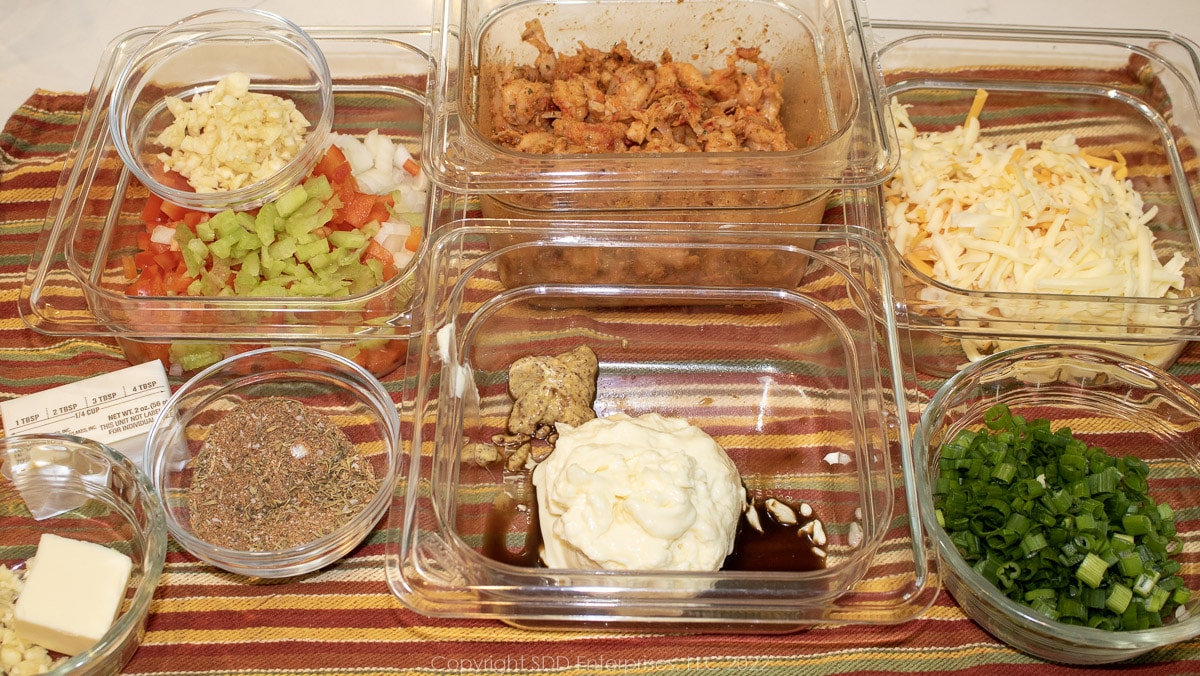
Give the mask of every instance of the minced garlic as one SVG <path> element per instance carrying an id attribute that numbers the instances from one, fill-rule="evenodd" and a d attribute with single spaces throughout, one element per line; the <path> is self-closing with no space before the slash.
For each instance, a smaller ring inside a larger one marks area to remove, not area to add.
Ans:
<path id="1" fill-rule="evenodd" d="M 175 121 L 160 133 L 155 141 L 171 151 L 158 154 L 166 170 L 175 171 L 185 177 L 196 192 L 205 193 L 234 190 L 266 178 L 278 171 L 297 155 L 303 145 L 309 122 L 292 101 L 273 95 L 249 91 L 250 79 L 246 73 L 236 72 L 221 79 L 211 91 L 197 94 L 189 101 L 167 96 L 166 104 Z"/>
<path id="2" fill-rule="evenodd" d="M 5 676 L 22 676 L 47 673 L 55 664 L 44 648 L 30 643 L 17 636 L 12 628 L 15 602 L 23 587 L 23 582 L 20 576 L 8 567 L 0 565 L 0 672 Z"/>

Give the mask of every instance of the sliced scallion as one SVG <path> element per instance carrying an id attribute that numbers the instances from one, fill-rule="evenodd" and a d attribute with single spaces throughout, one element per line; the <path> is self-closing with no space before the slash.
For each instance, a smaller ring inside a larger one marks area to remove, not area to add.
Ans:
<path id="1" fill-rule="evenodd" d="M 933 484 L 937 518 L 966 562 L 1009 597 L 1059 621 L 1110 630 L 1134 630 L 1159 626 L 1192 598 L 1179 573 L 1180 563 L 1170 558 L 1182 545 L 1175 528 L 1175 511 L 1147 496 L 1149 467 L 1137 457 L 1114 457 L 1074 436 L 1070 428 L 1053 429 L 1048 419 L 1026 419 L 999 403 L 984 412 L 984 430 L 962 431 L 941 448 Z"/>

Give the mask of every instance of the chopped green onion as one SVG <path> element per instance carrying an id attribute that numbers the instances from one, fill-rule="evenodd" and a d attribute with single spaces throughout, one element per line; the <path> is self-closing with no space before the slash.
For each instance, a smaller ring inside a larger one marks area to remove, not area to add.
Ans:
<path id="1" fill-rule="evenodd" d="M 1118 554 L 1118 566 L 1121 574 L 1126 577 L 1135 577 L 1142 574 L 1143 570 L 1143 565 L 1142 560 L 1136 551 L 1127 550 Z"/>
<path id="2" fill-rule="evenodd" d="M 1027 420 L 999 403 L 984 412 L 985 429 L 961 431 L 941 449 L 934 478 L 937 519 L 966 563 L 1010 598 L 1058 621 L 1109 630 L 1134 630 L 1159 626 L 1192 597 L 1180 573 L 1181 564 L 1170 557 L 1183 547 L 1175 526 L 1175 513 L 1168 505 L 1158 504 L 1147 495 L 1149 466 L 1137 457 L 1115 457 L 1074 437 L 1069 428 L 1053 429 L 1048 419 Z"/>
<path id="3" fill-rule="evenodd" d="M 1116 583 L 1110 587 L 1109 593 L 1104 606 L 1115 613 L 1120 614 L 1124 612 L 1132 599 L 1132 592 L 1129 587 L 1119 583 Z"/>
<path id="4" fill-rule="evenodd" d="M 1150 519 L 1144 514 L 1127 514 L 1122 519 L 1123 528 L 1125 533 L 1131 535 L 1144 535 L 1151 532 L 1152 526 Z"/>
<path id="5" fill-rule="evenodd" d="M 1076 577 L 1082 582 L 1093 588 L 1098 588 L 1108 567 L 1107 563 L 1101 558 L 1092 552 L 1088 552 L 1079 566 L 1076 571 Z"/>

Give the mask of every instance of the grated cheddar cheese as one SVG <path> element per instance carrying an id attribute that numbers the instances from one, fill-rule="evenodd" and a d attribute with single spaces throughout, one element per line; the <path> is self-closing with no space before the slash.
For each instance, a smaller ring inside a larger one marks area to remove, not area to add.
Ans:
<path id="1" fill-rule="evenodd" d="M 907 115 L 907 108 L 894 99 L 891 104 L 900 143 L 901 162 L 896 174 L 884 186 L 886 225 L 891 240 L 911 266 L 936 281 L 968 291 L 1096 297 L 1096 301 L 1047 301 L 1006 304 L 993 297 L 966 297 L 955 307 L 945 290 L 930 286 L 921 289 L 921 300 L 950 307 L 968 326 L 987 327 L 989 319 L 1020 319 L 1029 328 L 1055 331 L 1109 333 L 1135 324 L 1156 326 L 1164 323 L 1150 307 L 1104 302 L 1112 298 L 1160 299 L 1176 295 L 1185 288 L 1183 270 L 1188 260 L 1178 251 L 1162 262 L 1156 253 L 1150 224 L 1158 208 L 1148 207 L 1129 179 L 1125 159 L 1118 150 L 1112 159 L 1097 157 L 1080 148 L 1070 133 L 1032 147 L 1027 143 L 1003 144 L 981 138 L 979 116 L 987 95 L 980 89 L 963 124 L 947 132 L 917 132 Z M 1005 345 L 1003 340 L 963 342 L 972 360 Z"/>

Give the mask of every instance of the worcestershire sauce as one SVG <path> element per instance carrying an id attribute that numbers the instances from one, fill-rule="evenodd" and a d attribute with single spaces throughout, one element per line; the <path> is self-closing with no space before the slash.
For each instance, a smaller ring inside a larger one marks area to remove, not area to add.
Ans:
<path id="1" fill-rule="evenodd" d="M 801 515 L 795 506 L 789 505 L 797 513 L 797 524 L 783 524 L 764 505 L 764 498 L 755 498 L 753 504 L 758 513 L 760 523 L 763 529 L 761 533 L 749 524 L 744 516 L 739 522 L 733 551 L 724 561 L 722 570 L 738 571 L 800 572 L 825 569 L 825 558 L 814 553 L 814 547 L 825 552 L 825 547 L 816 547 L 810 534 L 802 529 L 807 523 L 817 520 L 815 515 L 807 517 Z"/>
<path id="2" fill-rule="evenodd" d="M 542 567 L 539 550 L 542 541 L 536 501 L 520 503 L 506 495 L 501 495 L 493 503 L 487 514 L 483 539 L 482 553 L 487 557 L 502 563 L 526 567 Z M 525 533 L 522 548 L 514 551 L 508 547 L 507 538 L 514 528 L 520 528 L 523 520 Z M 518 505 L 523 505 L 524 509 L 518 509 Z"/>
<path id="3" fill-rule="evenodd" d="M 799 521 L 795 524 L 785 524 L 778 521 L 764 505 L 762 498 L 756 498 L 754 502 L 763 529 L 761 533 L 749 524 L 744 516 L 739 521 L 733 551 L 725 560 L 721 570 L 741 571 L 801 572 L 825 569 L 825 558 L 817 555 L 814 549 L 826 549 L 815 545 L 809 532 L 803 530 L 805 524 L 817 520 L 815 516 L 805 517 L 795 510 Z M 502 563 L 525 567 L 545 567 L 540 558 L 541 536 L 536 502 L 523 503 L 524 509 L 517 509 L 518 503 L 507 496 L 503 496 L 490 507 L 486 520 L 482 552 L 487 557 Z M 507 544 L 508 535 L 520 526 L 524 525 L 524 546 L 518 550 L 510 549 Z"/>

